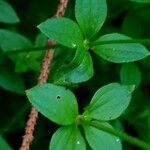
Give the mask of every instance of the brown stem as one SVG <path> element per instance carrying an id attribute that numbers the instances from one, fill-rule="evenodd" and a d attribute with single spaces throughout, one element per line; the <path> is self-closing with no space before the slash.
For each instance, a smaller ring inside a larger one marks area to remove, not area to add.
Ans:
<path id="1" fill-rule="evenodd" d="M 30 145 L 33 139 L 33 133 L 35 129 L 36 122 L 38 115 L 38 111 L 33 107 L 32 106 L 29 116 L 29 118 L 26 125 L 25 132 L 24 136 L 23 137 L 22 144 L 20 148 L 20 150 L 30 150 Z M 42 84 L 46 82 L 49 74 L 49 67 L 53 58 L 54 50 L 52 49 L 50 49 L 46 51 L 43 61 L 38 80 L 38 84 Z M 57 11 L 55 15 L 55 17 L 60 17 L 64 15 L 68 2 L 68 0 L 60 0 L 60 2 L 58 6 Z M 54 44 L 54 42 L 49 40 L 47 41 L 48 45 Z"/>

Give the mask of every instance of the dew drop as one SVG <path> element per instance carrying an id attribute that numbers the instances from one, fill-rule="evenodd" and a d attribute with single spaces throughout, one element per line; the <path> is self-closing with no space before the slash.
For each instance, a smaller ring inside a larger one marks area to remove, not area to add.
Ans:
<path id="1" fill-rule="evenodd" d="M 81 144 L 80 143 L 80 141 L 77 141 L 77 145 Z"/>
<path id="2" fill-rule="evenodd" d="M 74 43 L 72 45 L 73 48 L 76 48 L 77 45 Z"/>
<path id="3" fill-rule="evenodd" d="M 116 139 L 116 142 L 119 142 L 120 140 L 121 139 Z"/>

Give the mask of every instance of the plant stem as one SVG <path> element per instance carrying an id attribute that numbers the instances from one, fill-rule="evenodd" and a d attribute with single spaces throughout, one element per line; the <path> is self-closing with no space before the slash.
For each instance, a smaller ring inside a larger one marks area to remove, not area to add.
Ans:
<path id="1" fill-rule="evenodd" d="M 101 124 L 97 121 L 90 121 L 89 124 L 94 127 L 100 130 L 102 130 L 114 135 L 127 142 L 143 149 L 150 150 L 150 144 L 145 143 L 145 142 L 140 140 L 125 133 L 112 128 L 110 128 L 102 124 Z"/>
<path id="2" fill-rule="evenodd" d="M 29 116 L 29 120 L 28 118 L 25 130 L 25 133 L 23 137 L 22 143 L 20 149 L 21 150 L 30 150 L 30 144 L 32 143 L 33 137 L 33 133 L 35 129 L 36 121 L 37 123 L 38 111 L 33 107 L 32 106 Z M 51 49 L 48 49 L 45 53 L 45 54 L 42 65 L 40 72 L 40 74 L 38 80 L 38 84 L 44 84 L 47 80 L 49 73 L 50 69 L 49 71 L 49 65 L 50 67 L 53 58 L 54 52 L 54 50 L 50 48 Z M 68 0 L 60 0 L 60 2 L 57 9 L 55 16 L 56 17 L 60 17 L 64 15 L 68 2 Z M 48 45 L 54 45 L 54 42 L 49 40 L 47 42 Z"/>
<path id="3" fill-rule="evenodd" d="M 21 49 L 15 49 L 9 50 L 4 53 L 8 54 L 20 53 L 35 52 L 49 49 L 61 48 L 63 48 L 65 47 L 59 44 L 56 44 L 52 45 L 42 46 L 29 48 Z M 99 45 L 112 44 L 119 44 L 134 43 L 139 43 L 146 44 L 150 44 L 150 39 L 138 39 L 136 40 L 114 40 L 104 41 L 94 42 L 90 44 L 90 48 L 91 47 Z"/>
<path id="4" fill-rule="evenodd" d="M 104 41 L 94 42 L 90 44 L 90 48 L 91 47 L 99 45 L 112 44 L 118 44 L 122 43 L 120 44 L 133 43 L 139 43 L 146 44 L 150 44 L 150 39 L 134 39 L 136 40 L 132 39 L 134 40 L 130 39 L 132 40 L 114 40 Z M 29 48 L 21 49 L 15 49 L 9 50 L 4 53 L 8 54 L 19 53 L 30 52 L 34 52 L 43 50 L 52 49 L 60 48 L 64 48 L 65 47 L 59 44 L 55 44 L 53 45 L 42 46 Z"/>
<path id="5" fill-rule="evenodd" d="M 90 45 L 90 47 L 101 45 L 110 44 L 119 44 L 122 43 L 120 44 L 133 43 L 139 43 L 146 44 L 150 44 L 150 39 L 128 39 L 130 40 L 126 39 L 128 40 L 112 40 L 102 41 L 92 42 Z"/>
<path id="6" fill-rule="evenodd" d="M 13 54 L 16 53 L 14 54 L 18 53 L 31 52 L 35 52 L 43 50 L 52 49 L 64 47 L 58 44 L 54 44 L 56 45 L 51 45 L 36 47 L 21 49 L 15 49 L 6 51 L 5 53 L 9 54 Z"/>

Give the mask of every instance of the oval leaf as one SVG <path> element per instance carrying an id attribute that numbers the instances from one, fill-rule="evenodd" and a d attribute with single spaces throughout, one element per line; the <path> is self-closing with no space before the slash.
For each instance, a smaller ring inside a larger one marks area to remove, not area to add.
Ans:
<path id="1" fill-rule="evenodd" d="M 127 85 L 136 85 L 134 86 L 138 87 L 141 81 L 141 73 L 137 65 L 135 64 L 133 64 L 129 63 L 131 64 L 126 64 L 122 65 L 120 72 L 120 76 L 122 84 Z"/>
<path id="2" fill-rule="evenodd" d="M 76 126 L 65 126 L 67 127 L 62 127 L 57 130 L 52 137 L 50 144 L 49 150 L 63 150 L 61 149 L 66 150 L 86 150 L 86 145 L 84 139 L 81 134 L 79 130 Z"/>
<path id="3" fill-rule="evenodd" d="M 11 5 L 6 2 L 7 1 L 0 0 L 0 22 L 13 24 L 14 23 L 18 23 L 19 21 L 19 19 L 13 8 L 12 9 Z"/>
<path id="4" fill-rule="evenodd" d="M 97 129 L 94 127 L 88 125 L 84 125 L 84 129 L 86 138 L 89 144 L 92 149 L 93 150 L 122 150 L 122 146 L 119 138 L 101 130 Z M 111 128 L 111 126 L 107 123 L 100 123 L 107 126 Z"/>
<path id="5" fill-rule="evenodd" d="M 139 60 L 144 58 L 148 56 L 149 56 L 150 53 L 149 52 L 143 45 L 135 43 L 122 43 L 118 44 L 118 43 L 116 44 L 109 44 L 99 45 L 95 46 L 94 51 L 96 54 L 109 61 L 117 63 L 131 62 Z M 99 38 L 96 42 L 108 41 L 117 40 L 128 40 L 132 39 L 127 36 L 121 34 L 115 33 L 111 33 L 113 34 L 108 34 L 103 36 Z"/>
<path id="6" fill-rule="evenodd" d="M 79 47 L 76 51 L 75 57 L 73 59 L 67 66 L 63 67 L 57 71 L 54 77 L 54 81 L 56 84 L 60 84 L 67 85 L 71 83 L 79 83 L 84 82 L 90 79 L 93 75 L 93 64 L 91 56 L 89 54 L 86 49 Z"/>
<path id="7" fill-rule="evenodd" d="M 3 150 L 12 150 L 12 149 L 3 137 L 0 135 L 0 149 Z"/>
<path id="8" fill-rule="evenodd" d="M 107 13 L 107 9 L 106 0 L 76 0 L 76 4 L 75 11 L 76 18 L 79 24 L 87 39 L 89 39 L 95 34 L 99 31 L 103 24 L 106 18 Z"/>
<path id="9" fill-rule="evenodd" d="M 91 102 L 85 113 L 86 115 L 86 113 L 92 118 L 99 120 L 109 120 L 114 119 L 120 116 L 127 107 L 129 104 L 131 98 L 131 94 L 127 87 L 121 86 L 120 84 L 116 83 L 111 83 L 101 88 L 97 91 L 93 97 Z"/>
<path id="10" fill-rule="evenodd" d="M 29 100 L 36 109 L 46 117 L 56 123 L 62 125 L 68 125 L 74 123 L 76 118 L 78 114 L 78 108 L 76 98 L 72 92 L 64 87 L 51 84 L 45 84 L 43 85 L 38 85 L 31 89 L 26 91 L 27 96 Z"/>
<path id="11" fill-rule="evenodd" d="M 1 68 L 0 69 L 0 87 L 1 87 L 6 90 L 20 94 L 24 94 L 25 88 L 24 82 L 22 78 L 17 74 L 14 73 L 14 72 L 6 70 L 7 69 Z"/>
<path id="12" fill-rule="evenodd" d="M 39 25 L 38 26 L 38 27 L 42 33 L 46 35 L 49 38 L 55 40 L 59 43 L 63 45 L 71 48 L 75 48 L 76 46 L 81 44 L 83 41 L 82 33 L 81 32 L 77 24 L 71 20 L 66 18 L 54 18 L 52 19 L 48 19 L 48 20 L 44 22 Z"/>
<path id="13" fill-rule="evenodd" d="M 21 35 L 17 33 L 10 31 L 6 30 L 2 30 L 1 28 L 0 33 L 0 45 L 1 49 L 5 52 L 12 51 L 17 51 L 17 49 L 27 48 L 31 48 L 32 46 L 32 44 L 28 39 Z"/>

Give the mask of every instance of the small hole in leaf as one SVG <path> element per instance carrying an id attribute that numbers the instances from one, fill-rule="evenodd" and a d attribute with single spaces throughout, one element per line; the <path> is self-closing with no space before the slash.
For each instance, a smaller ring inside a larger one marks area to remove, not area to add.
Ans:
<path id="1" fill-rule="evenodd" d="M 60 94 L 59 96 L 58 94 L 56 97 L 57 100 L 60 100 L 61 98 Z"/>

